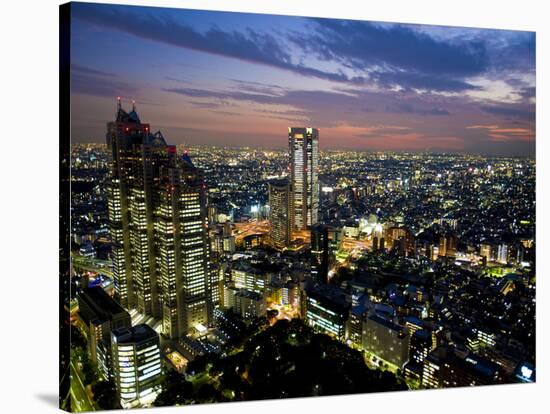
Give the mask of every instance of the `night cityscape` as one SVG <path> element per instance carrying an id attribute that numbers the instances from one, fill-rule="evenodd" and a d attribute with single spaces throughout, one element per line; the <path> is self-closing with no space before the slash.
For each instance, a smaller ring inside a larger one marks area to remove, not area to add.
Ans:
<path id="1" fill-rule="evenodd" d="M 60 407 L 75 412 L 114 409 L 536 382 L 536 188 L 534 96 L 534 40 L 525 32 L 382 24 L 318 19 L 302 35 L 303 53 L 315 55 L 315 69 L 293 59 L 301 53 L 292 48 L 287 57 L 276 34 L 256 33 L 257 25 L 288 22 L 289 43 L 302 23 L 295 17 L 175 10 L 181 14 L 167 17 L 168 9 L 104 6 L 83 3 L 71 9 L 75 24 L 71 87 L 73 119 L 70 153 L 70 276 L 66 280 L 65 326 L 70 330 L 70 359 L 62 362 L 61 382 L 68 380 Z M 177 78 L 171 65 L 159 69 L 154 54 L 162 48 L 165 56 L 205 55 L 181 66 L 189 78 Z M 98 57 L 114 57 L 120 42 L 132 46 L 108 67 L 99 67 Z M 152 52 L 147 69 L 131 66 L 139 51 Z M 384 54 L 371 40 L 393 44 L 400 59 Z M 249 67 L 259 68 L 245 80 L 232 78 Z M 411 41 L 419 55 L 414 57 L 398 46 Z M 355 40 L 376 63 L 364 63 Z M 197 18 L 196 28 L 181 21 L 189 13 Z M 163 73 L 159 89 L 148 71 Z M 504 66 L 501 55 L 514 51 L 514 56 Z M 174 39 L 163 31 L 174 27 Z M 503 41 L 490 43 L 497 33 Z M 274 70 L 283 73 L 278 83 Z"/>

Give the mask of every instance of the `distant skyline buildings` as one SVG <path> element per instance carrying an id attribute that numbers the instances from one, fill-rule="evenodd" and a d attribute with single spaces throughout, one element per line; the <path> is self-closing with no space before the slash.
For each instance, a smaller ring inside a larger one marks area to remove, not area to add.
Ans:
<path id="1" fill-rule="evenodd" d="M 72 115 L 72 139 L 76 142 L 100 142 L 104 130 L 103 119 L 110 117 L 110 104 L 113 94 L 128 100 L 135 99 L 147 116 L 177 144 L 284 148 L 286 144 L 278 132 L 290 125 L 316 125 L 324 134 L 320 149 L 350 149 L 354 150 L 456 152 L 496 155 L 535 155 L 535 34 L 530 32 L 311 18 L 93 4 L 75 4 L 73 8 Z M 148 56 L 148 64 L 143 64 L 143 56 Z"/>
<path id="2" fill-rule="evenodd" d="M 535 129 L 534 38 L 531 33 L 338 20 L 77 3 L 72 7 L 72 41 L 70 175 L 70 280 L 62 324 L 71 324 L 67 403 L 79 410 L 177 405 L 258 399 L 536 381 L 536 190 Z M 102 119 L 102 144 L 78 142 L 86 134 L 96 137 L 95 119 Z M 304 354 L 310 364 L 290 373 L 276 367 L 298 366 Z"/>

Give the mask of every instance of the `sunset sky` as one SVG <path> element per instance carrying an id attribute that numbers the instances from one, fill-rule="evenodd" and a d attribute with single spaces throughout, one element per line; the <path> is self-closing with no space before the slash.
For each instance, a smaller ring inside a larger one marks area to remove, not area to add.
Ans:
<path id="1" fill-rule="evenodd" d="M 141 118 L 155 130 L 160 129 L 169 143 L 239 146 L 286 147 L 288 126 L 310 126 L 320 128 L 320 148 L 375 150 L 467 152 L 500 155 L 535 155 L 535 34 L 530 32 L 417 25 L 250 14 L 73 3 L 71 88 L 72 102 L 72 138 L 74 142 L 105 142 L 106 123 L 114 118 L 117 95 L 128 108 L 134 98 Z"/>

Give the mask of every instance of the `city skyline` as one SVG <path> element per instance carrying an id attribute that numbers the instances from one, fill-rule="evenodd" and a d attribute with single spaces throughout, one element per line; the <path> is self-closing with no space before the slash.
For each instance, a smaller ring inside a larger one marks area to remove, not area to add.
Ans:
<path id="1" fill-rule="evenodd" d="M 111 102 L 118 94 L 126 101 L 135 100 L 144 114 L 175 144 L 188 144 L 285 147 L 284 131 L 290 126 L 312 125 L 320 129 L 323 138 L 320 149 L 457 152 L 497 155 L 535 155 L 535 35 L 530 32 L 417 25 L 155 8 L 78 4 L 74 6 L 72 79 L 73 142 L 102 142 L 102 120 L 112 116 Z M 139 32 L 132 27 L 148 27 Z"/>
<path id="2" fill-rule="evenodd" d="M 69 218 L 61 243 L 60 272 L 63 296 L 59 331 L 69 339 L 60 364 L 60 408 L 73 412 L 334 395 L 536 382 L 536 180 L 534 98 L 534 34 L 521 32 L 77 3 L 62 6 L 71 41 L 68 123 L 70 134 L 61 163 L 61 200 Z M 84 142 L 87 133 L 102 144 Z"/>

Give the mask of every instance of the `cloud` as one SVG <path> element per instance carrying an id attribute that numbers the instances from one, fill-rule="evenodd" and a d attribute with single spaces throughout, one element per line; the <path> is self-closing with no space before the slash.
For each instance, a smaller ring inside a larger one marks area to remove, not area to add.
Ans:
<path id="1" fill-rule="evenodd" d="M 314 29 L 304 33 L 289 33 L 285 36 L 262 33 L 249 28 L 239 31 L 225 31 L 215 25 L 202 32 L 162 11 L 140 13 L 138 8 L 99 5 L 79 4 L 74 7 L 74 17 L 97 26 L 130 34 L 137 37 L 170 45 L 269 66 L 310 77 L 356 85 L 371 85 L 378 82 L 381 86 L 397 86 L 407 89 L 459 92 L 478 88 L 464 79 L 484 73 L 488 63 L 484 42 L 472 40 L 457 44 L 440 41 L 402 25 L 381 26 L 366 22 L 324 19 L 313 19 Z M 335 63 L 339 67 L 331 71 L 321 69 L 322 65 L 304 65 L 301 61 L 309 61 L 312 54 L 322 61 L 328 61 L 333 67 Z M 297 47 L 289 47 L 289 42 Z"/>
<path id="2" fill-rule="evenodd" d="M 500 72 L 516 72 L 525 74 L 528 73 L 534 74 L 536 69 L 535 65 L 536 59 L 536 37 L 535 32 L 520 32 L 490 31 L 499 33 L 493 33 L 493 39 L 499 39 L 501 45 L 493 45 L 490 57 L 492 68 Z M 506 32 L 509 35 L 505 36 Z"/>
<path id="3" fill-rule="evenodd" d="M 359 77 L 349 78 L 341 72 L 326 72 L 313 67 L 308 67 L 298 63 L 293 63 L 288 47 L 283 42 L 272 35 L 255 31 L 249 28 L 243 32 L 233 31 L 224 31 L 214 25 L 204 32 L 200 32 L 187 24 L 176 20 L 168 14 L 158 10 L 157 13 L 140 13 L 132 11 L 140 9 L 120 6 L 93 4 L 76 4 L 73 8 L 73 16 L 81 21 L 85 21 L 96 26 L 127 33 L 137 37 L 167 44 L 172 46 L 185 48 L 254 63 L 271 66 L 280 69 L 294 72 L 305 76 L 340 82 L 364 83 L 365 79 Z"/>
<path id="4" fill-rule="evenodd" d="M 443 76 L 407 71 L 394 71 L 380 72 L 376 71 L 370 73 L 371 78 L 377 81 L 379 85 L 386 87 L 399 87 L 409 89 L 427 90 L 440 92 L 444 91 L 451 92 L 457 92 L 480 89 L 479 87 L 462 80 Z"/>
<path id="5" fill-rule="evenodd" d="M 383 25 L 370 22 L 314 18 L 310 20 L 315 24 L 313 34 L 296 33 L 289 35 L 290 40 L 322 61 L 338 62 L 351 70 L 368 74 L 367 79 L 379 82 L 384 86 L 399 86 L 406 89 L 419 89 L 435 91 L 450 91 L 455 92 L 476 89 L 474 85 L 467 82 L 465 78 L 479 75 L 487 69 L 489 62 L 484 42 L 476 40 L 453 43 L 434 39 L 429 35 L 399 24 Z M 356 79 L 361 80 L 366 76 L 362 75 Z"/>
<path id="6" fill-rule="evenodd" d="M 530 101 L 535 99 L 536 97 L 536 87 L 532 86 L 534 87 L 525 87 L 519 90 L 517 93 L 522 99 L 529 102 Z"/>
<path id="7" fill-rule="evenodd" d="M 185 96 L 195 98 L 213 98 L 223 100 L 249 101 L 264 104 L 275 104 L 280 100 L 280 96 L 269 95 L 258 93 L 254 93 L 235 91 L 213 91 L 204 89 L 190 88 L 163 88 L 162 90 L 166 92 L 174 93 Z"/>
<path id="8" fill-rule="evenodd" d="M 533 106 L 532 109 L 527 109 L 513 105 L 483 105 L 479 108 L 485 112 L 493 115 L 502 117 L 506 119 L 519 119 L 532 122 L 535 122 L 535 111 Z"/>
<path id="9" fill-rule="evenodd" d="M 112 73 L 102 71 L 84 66 L 75 63 L 71 63 L 71 70 L 73 74 L 81 74 L 94 76 L 109 77 L 116 77 L 116 75 Z"/>
<path id="10" fill-rule="evenodd" d="M 86 74 L 78 70 L 71 74 L 71 93 L 81 94 L 94 96 L 107 97 L 113 99 L 117 96 L 134 97 L 138 94 L 139 88 L 129 83 L 122 81 L 100 74 L 101 75 Z"/>
<path id="11" fill-rule="evenodd" d="M 115 96 L 135 97 L 139 90 L 139 88 L 127 82 L 120 80 L 116 74 L 99 70 L 75 63 L 71 63 L 71 91 L 72 93 L 104 97 L 108 97 L 114 99 Z"/>
<path id="12" fill-rule="evenodd" d="M 434 116 L 446 116 L 451 115 L 449 111 L 443 108 L 435 107 L 429 109 L 417 107 L 410 103 L 392 103 L 386 106 L 386 111 L 392 113 L 411 114 L 415 114 L 425 116 L 433 115 Z"/>
<path id="13" fill-rule="evenodd" d="M 491 124 L 487 125 L 471 125 L 466 127 L 466 129 L 481 130 L 485 130 L 490 140 L 497 141 L 534 141 L 535 137 L 535 134 L 533 130 L 529 128 L 507 127 L 502 127 L 498 125 Z"/>
<path id="14" fill-rule="evenodd" d="M 400 24 L 384 25 L 360 21 L 328 19 L 313 19 L 316 24 L 316 35 L 312 36 L 305 40 L 306 49 L 318 52 L 324 59 L 329 59 L 343 61 L 351 67 L 364 70 L 374 66 L 390 66 L 396 68 L 402 68 L 421 73 L 439 74 L 444 73 L 462 76 L 469 76 L 476 75 L 484 71 L 487 66 L 487 56 L 484 43 L 479 41 L 473 41 L 455 44 L 436 40 L 427 34 L 416 31 L 409 27 Z M 300 44 L 300 39 L 295 39 L 296 44 Z"/>

